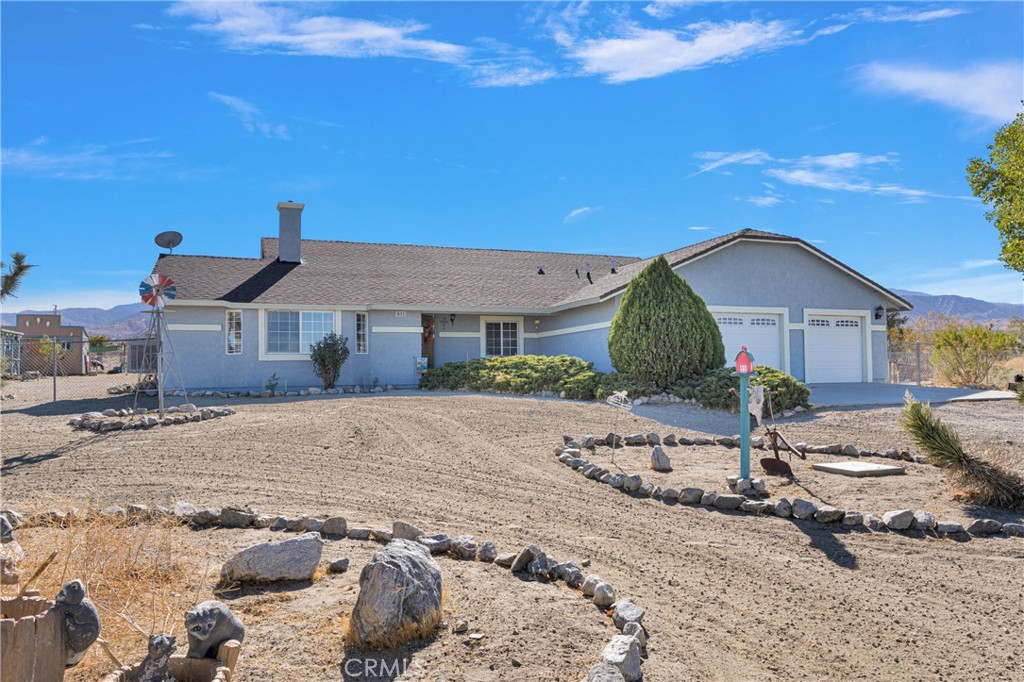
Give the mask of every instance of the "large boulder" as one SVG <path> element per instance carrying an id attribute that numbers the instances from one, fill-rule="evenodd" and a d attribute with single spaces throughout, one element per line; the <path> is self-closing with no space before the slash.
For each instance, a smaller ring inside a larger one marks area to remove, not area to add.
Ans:
<path id="1" fill-rule="evenodd" d="M 349 642 L 357 646 L 373 649 L 391 649 L 426 636 L 434 631 L 442 617 L 442 577 L 440 568 L 423 545 L 405 539 L 395 539 L 375 554 L 362 570 L 359 581 L 360 592 L 349 623 Z"/>
<path id="2" fill-rule="evenodd" d="M 608 664 L 618 669 L 626 682 L 633 682 L 642 678 L 641 662 L 642 663 L 640 642 L 636 637 L 628 635 L 615 635 L 605 648 L 602 654 L 602 663 Z"/>
<path id="3" fill-rule="evenodd" d="M 324 542 L 318 533 L 310 532 L 282 542 L 268 542 L 255 545 L 243 550 L 224 563 L 221 570 L 221 583 L 240 582 L 267 582 L 311 579 L 320 561 Z"/>

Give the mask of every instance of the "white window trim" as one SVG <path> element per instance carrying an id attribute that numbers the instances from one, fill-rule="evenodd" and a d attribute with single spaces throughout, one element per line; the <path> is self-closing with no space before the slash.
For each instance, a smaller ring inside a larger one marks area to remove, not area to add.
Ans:
<path id="1" fill-rule="evenodd" d="M 780 337 L 780 351 L 782 363 L 782 370 L 787 374 L 791 374 L 790 332 L 794 327 L 789 318 L 789 307 L 754 307 L 732 306 L 716 306 L 712 305 L 707 307 L 712 316 L 726 314 L 745 314 L 763 316 L 777 316 L 779 320 L 778 328 Z M 731 365 L 734 359 L 726 358 L 727 365 Z"/>
<path id="2" fill-rule="evenodd" d="M 486 352 L 486 323 L 514 322 L 518 324 L 517 331 L 517 355 L 524 355 L 524 317 L 510 316 L 481 316 L 479 320 L 480 328 L 480 358 L 489 357 Z"/>
<path id="3" fill-rule="evenodd" d="M 321 308 L 311 309 L 305 307 L 299 308 L 273 307 L 273 308 L 259 308 L 258 343 L 258 360 L 270 362 L 281 361 L 309 361 L 310 353 L 271 353 L 267 351 L 267 329 L 266 312 L 291 312 L 300 314 L 300 340 L 301 338 L 301 313 L 306 312 L 333 312 L 333 331 L 340 335 L 341 331 L 340 321 L 341 311 L 334 309 L 325 309 Z"/>
<path id="4" fill-rule="evenodd" d="M 244 315 L 242 310 L 238 309 L 229 309 L 225 311 L 224 337 L 225 345 L 225 354 L 231 356 L 238 355 L 242 355 L 244 351 Z M 232 313 L 237 313 L 239 317 L 239 350 L 236 352 L 231 352 L 228 340 L 231 333 L 229 318 Z"/>
<path id="5" fill-rule="evenodd" d="M 369 313 L 358 311 L 354 313 L 353 322 L 354 326 L 353 331 L 353 353 L 359 355 L 368 355 L 369 351 L 370 333 L 371 333 L 370 324 Z M 364 331 L 366 338 L 366 346 L 364 351 L 358 351 L 358 319 L 361 314 L 365 318 L 364 325 Z"/>
<path id="6" fill-rule="evenodd" d="M 862 348 L 862 381 L 869 383 L 873 382 L 873 359 L 871 338 L 873 310 L 803 308 L 803 319 L 805 325 L 809 316 L 844 317 L 856 317 L 862 319 L 860 324 Z M 805 381 L 806 377 L 808 342 L 808 334 L 805 327 L 804 336 L 804 353 Z"/>

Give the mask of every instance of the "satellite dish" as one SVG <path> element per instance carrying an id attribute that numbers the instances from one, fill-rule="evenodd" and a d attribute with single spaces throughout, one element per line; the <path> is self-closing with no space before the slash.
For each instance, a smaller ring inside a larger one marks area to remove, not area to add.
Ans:
<path id="1" fill-rule="evenodd" d="M 156 244 L 162 248 L 167 248 L 169 252 L 173 252 L 173 248 L 177 246 L 182 242 L 183 238 L 182 234 L 176 231 L 165 231 L 157 235 L 154 240 Z"/>

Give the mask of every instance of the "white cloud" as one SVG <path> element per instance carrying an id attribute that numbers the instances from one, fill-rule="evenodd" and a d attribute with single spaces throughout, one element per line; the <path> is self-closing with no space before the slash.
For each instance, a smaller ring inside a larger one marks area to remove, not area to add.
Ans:
<path id="1" fill-rule="evenodd" d="M 877 6 L 862 8 L 851 14 L 845 16 L 850 19 L 868 22 L 879 22 L 888 23 L 903 22 L 920 23 L 959 16 L 968 13 L 967 8 L 949 7 L 936 7 L 932 9 L 921 9 L 920 5 L 912 7 L 904 6 Z"/>
<path id="2" fill-rule="evenodd" d="M 782 199 L 776 196 L 770 195 L 766 195 L 762 196 L 756 196 L 748 197 L 745 201 L 762 208 L 775 206 L 782 202 Z"/>
<path id="3" fill-rule="evenodd" d="M 692 231 L 705 231 L 713 229 L 711 227 L 703 226 L 690 226 L 688 229 Z"/>
<path id="4" fill-rule="evenodd" d="M 607 82 L 618 83 L 660 76 L 675 72 L 702 68 L 712 64 L 726 63 L 803 41 L 802 32 L 781 21 L 764 22 L 754 20 L 738 22 L 704 22 L 692 24 L 680 31 L 646 29 L 634 23 L 626 23 L 621 26 L 618 37 L 586 39 L 572 46 L 570 55 L 580 62 L 585 73 L 604 76 Z"/>
<path id="5" fill-rule="evenodd" d="M 760 150 L 751 150 L 735 152 L 706 151 L 694 153 L 695 157 L 704 161 L 699 167 L 698 171 L 690 176 L 691 177 L 732 164 L 751 165 L 762 165 L 773 160 L 772 157 Z"/>
<path id="6" fill-rule="evenodd" d="M 537 84 L 551 79 L 557 76 L 557 71 L 550 69 L 537 69 L 526 66 L 517 66 L 509 67 L 499 64 L 486 64 L 475 67 L 472 81 L 473 85 L 480 87 L 519 87 Z"/>
<path id="7" fill-rule="evenodd" d="M 91 144 L 68 150 L 53 150 L 44 135 L 21 147 L 3 148 L 0 158 L 5 172 L 57 179 L 82 180 L 130 180 L 161 165 L 173 156 L 170 151 L 139 149 L 141 145 L 149 144 L 153 139 L 132 140 L 111 144 Z"/>
<path id="8" fill-rule="evenodd" d="M 419 37 L 429 26 L 413 21 L 393 21 L 388 23 L 309 13 L 306 6 L 241 3 L 182 2 L 168 9 L 171 15 L 196 19 L 192 29 L 219 36 L 230 49 L 247 52 L 274 52 L 290 54 L 353 58 L 382 56 L 416 58 L 444 62 L 458 62 L 468 53 L 468 47 Z"/>
<path id="9" fill-rule="evenodd" d="M 860 80 L 868 88 L 879 92 L 899 94 L 937 103 L 995 122 L 1008 122 L 1014 118 L 1024 97 L 1024 62 L 1005 62 L 970 66 L 957 70 L 944 70 L 930 67 L 880 63 L 871 63 L 861 69 Z"/>
<path id="10" fill-rule="evenodd" d="M 239 119 L 246 130 L 250 132 L 258 132 L 267 138 L 287 140 L 290 136 L 287 127 L 281 124 L 274 124 L 265 119 L 260 109 L 251 103 L 240 98 L 211 91 L 207 94 L 212 100 L 222 103 L 230 109 L 233 115 Z"/>
<path id="11" fill-rule="evenodd" d="M 595 210 L 593 207 L 585 206 L 573 210 L 568 213 L 563 220 L 563 224 L 567 224 L 579 221 Z"/>
<path id="12" fill-rule="evenodd" d="M 827 243 L 826 240 L 816 239 L 809 239 L 808 241 L 809 243 L 818 244 L 823 244 Z"/>
<path id="13" fill-rule="evenodd" d="M 697 4 L 694 0 L 657 0 L 643 7 L 643 12 L 655 19 L 663 20 L 672 16 L 678 10 Z"/>

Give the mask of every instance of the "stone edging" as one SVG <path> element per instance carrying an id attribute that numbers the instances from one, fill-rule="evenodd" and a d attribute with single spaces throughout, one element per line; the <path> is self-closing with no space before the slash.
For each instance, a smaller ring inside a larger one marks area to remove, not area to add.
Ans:
<path id="1" fill-rule="evenodd" d="M 562 436 L 566 444 L 555 449 L 555 455 L 559 461 L 588 478 L 608 485 L 623 492 L 641 497 L 649 497 L 668 503 L 674 502 L 686 505 L 700 505 L 722 511 L 742 511 L 757 516 L 771 516 L 815 521 L 825 524 L 838 523 L 849 529 L 864 527 L 871 531 L 896 531 L 917 530 L 935 536 L 952 536 L 962 539 L 1001 534 L 1008 536 L 1024 537 L 1024 523 L 1004 523 L 991 519 L 977 519 L 966 527 L 957 522 L 937 521 L 934 515 L 924 510 L 894 510 L 884 512 L 881 517 L 860 511 L 844 510 L 828 505 L 819 507 L 811 502 L 797 498 L 791 502 L 785 498 L 774 501 L 756 499 L 764 494 L 754 481 L 746 494 L 735 494 L 737 481 L 729 481 L 731 492 L 724 494 L 696 487 L 689 487 L 678 490 L 671 488 L 663 489 L 650 483 L 644 483 L 640 474 L 613 473 L 581 457 L 579 444 L 569 436 Z M 582 441 L 596 447 L 597 439 L 587 435 Z"/>
<path id="2" fill-rule="evenodd" d="M 618 671 L 626 682 L 642 679 L 641 665 L 649 634 L 641 623 L 646 611 L 630 599 L 616 599 L 615 589 L 595 574 L 584 575 L 583 570 L 590 562 L 559 562 L 536 545 L 530 545 L 512 553 L 500 553 L 493 542 L 487 540 L 477 543 L 475 536 L 465 535 L 453 537 L 443 533 L 428 534 L 411 524 L 400 520 L 393 521 L 391 530 L 365 527 L 349 527 L 345 518 L 338 516 L 323 519 L 306 515 L 291 517 L 267 514 L 231 507 L 200 509 L 187 502 L 177 502 L 173 510 L 157 505 L 130 504 L 125 508 L 116 505 L 103 508 L 100 515 L 136 522 L 173 517 L 182 524 L 198 528 L 265 528 L 271 531 L 314 532 L 331 539 L 372 540 L 385 544 L 395 538 L 413 540 L 424 546 L 432 555 L 446 555 L 452 559 L 493 563 L 514 573 L 526 573 L 539 582 L 552 583 L 562 580 L 568 587 L 579 591 L 596 606 L 609 613 L 620 634 L 615 635 L 605 647 L 600 661 L 591 670 L 591 676 L 610 666 Z M 28 518 L 16 511 L 4 509 L 0 513 L 8 519 L 14 529 L 43 525 L 63 525 L 79 512 L 51 509 Z"/>
<path id="3" fill-rule="evenodd" d="M 199 408 L 191 403 L 185 403 L 179 406 L 172 406 L 165 409 L 165 415 L 162 420 L 153 416 L 157 411 L 144 408 L 107 409 L 102 412 L 88 412 L 70 420 L 67 424 L 78 430 L 89 430 L 101 432 L 151 428 L 158 425 L 168 426 L 209 420 L 234 415 L 237 411 L 231 407 L 209 407 Z M 138 421 L 134 421 L 134 417 L 139 417 Z"/>

